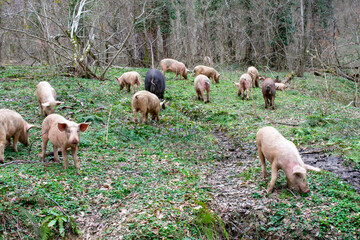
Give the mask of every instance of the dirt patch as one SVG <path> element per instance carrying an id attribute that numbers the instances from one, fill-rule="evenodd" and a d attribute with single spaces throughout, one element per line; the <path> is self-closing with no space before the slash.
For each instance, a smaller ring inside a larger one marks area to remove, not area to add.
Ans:
<path id="1" fill-rule="evenodd" d="M 349 184 L 353 186 L 358 193 L 360 193 L 360 172 L 350 167 L 343 166 L 344 159 L 340 157 L 332 156 L 322 153 L 313 153 L 299 152 L 304 162 L 310 165 L 318 167 L 326 171 L 331 172 L 335 174 L 340 178 Z"/>
<path id="2" fill-rule="evenodd" d="M 261 173 L 260 162 L 257 158 L 257 148 L 255 142 L 239 142 L 233 141 L 225 133 L 215 129 L 214 133 L 222 152 L 211 174 L 207 176 L 208 184 L 214 189 L 213 200 L 210 204 L 211 209 L 215 211 L 223 221 L 226 229 L 229 235 L 230 239 L 258 239 L 262 238 L 269 239 L 278 238 L 293 239 L 293 235 L 281 232 L 273 233 L 266 232 L 264 228 L 271 220 L 274 214 L 271 208 L 271 204 L 281 202 L 288 203 L 287 199 L 281 199 L 279 195 L 286 189 L 286 184 L 278 181 L 275 192 L 270 195 L 266 193 L 266 183 L 260 184 L 261 180 Z M 342 165 L 342 159 L 327 155 L 322 153 L 318 154 L 303 154 L 302 157 L 305 162 L 312 165 L 334 173 L 359 190 L 359 172 Z M 285 218 L 281 221 L 284 226 L 293 224 L 292 233 L 304 239 L 311 239 L 318 234 L 318 230 L 314 227 L 310 226 L 307 233 L 303 233 L 302 227 L 297 224 L 296 220 L 290 224 L 291 219 Z M 303 217 L 308 219 L 310 211 L 305 209 Z M 295 192 L 290 198 L 299 198 L 298 193 Z M 278 174 L 283 174 L 281 170 Z"/>
<path id="3" fill-rule="evenodd" d="M 222 150 L 222 156 L 219 161 L 215 164 L 212 174 L 207 177 L 208 184 L 214 189 L 213 200 L 210 207 L 220 216 L 231 239 L 241 239 L 242 237 L 258 235 L 257 230 L 261 221 L 254 221 L 254 218 L 260 219 L 265 218 L 263 214 L 269 211 L 267 207 L 272 198 L 259 198 L 257 186 L 253 180 L 239 181 L 241 174 L 257 165 L 256 161 L 256 147 L 251 143 L 235 143 L 228 138 L 225 133 L 215 130 L 214 134 L 218 141 L 218 143 Z M 262 193 L 265 194 L 265 188 Z"/>

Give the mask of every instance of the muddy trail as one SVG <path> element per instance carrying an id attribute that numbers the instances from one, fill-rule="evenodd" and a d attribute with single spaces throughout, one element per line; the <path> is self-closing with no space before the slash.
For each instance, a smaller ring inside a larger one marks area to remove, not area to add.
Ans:
<path id="1" fill-rule="evenodd" d="M 222 151 L 222 158 L 215 165 L 212 174 L 207 176 L 208 183 L 214 190 L 213 197 L 213 201 L 210 206 L 222 219 L 231 239 L 253 238 L 257 239 L 267 235 L 261 226 L 268 222 L 271 210 L 271 204 L 280 200 L 278 194 L 287 188 L 285 182 L 276 185 L 277 193 L 267 195 L 266 188 L 266 183 L 262 181 L 261 177 L 260 162 L 257 156 L 257 148 L 255 143 L 238 143 L 227 137 L 226 133 L 216 130 L 213 132 Z M 360 193 L 360 172 L 349 168 L 342 165 L 342 159 L 327 155 L 323 153 L 307 153 L 301 154 L 304 162 L 320 168 L 326 171 L 332 172 L 353 186 Z M 301 228 L 293 230 L 300 233 Z M 264 238 L 271 238 L 275 236 L 268 236 Z M 293 193 L 295 198 L 298 193 Z M 276 237 L 288 237 L 279 235 Z M 316 232 L 310 233 L 309 234 L 316 234 Z"/>
<path id="2" fill-rule="evenodd" d="M 349 184 L 353 186 L 358 193 L 360 193 L 360 171 L 354 169 L 350 167 L 345 167 L 343 164 L 344 160 L 340 157 L 333 156 L 315 151 L 316 153 L 299 152 L 302 158 L 305 163 L 318 167 L 326 171 L 331 172 L 335 174 L 340 178 Z"/>

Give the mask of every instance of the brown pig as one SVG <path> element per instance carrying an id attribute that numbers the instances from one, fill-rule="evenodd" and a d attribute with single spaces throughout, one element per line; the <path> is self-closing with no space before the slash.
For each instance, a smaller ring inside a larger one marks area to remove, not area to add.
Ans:
<path id="1" fill-rule="evenodd" d="M 64 102 L 56 101 L 56 93 L 54 89 L 48 82 L 44 81 L 43 81 L 39 83 L 38 83 L 36 92 L 38 104 L 39 104 L 40 111 L 40 115 L 45 115 L 46 116 L 55 112 L 55 107 L 58 106 Z"/>
<path id="2" fill-rule="evenodd" d="M 129 91 L 130 93 L 130 87 L 134 88 L 133 89 L 134 94 L 135 92 L 135 84 L 137 85 L 137 89 L 136 91 L 138 91 L 140 86 L 141 78 L 140 74 L 134 71 L 130 71 L 132 72 L 127 72 L 123 74 L 118 78 L 116 78 L 119 84 L 121 91 L 125 86 L 128 93 Z"/>
<path id="3" fill-rule="evenodd" d="M 258 71 L 255 67 L 251 66 L 250 68 L 249 66 L 247 73 L 251 76 L 252 80 L 252 87 L 259 87 L 259 75 Z"/>
<path id="4" fill-rule="evenodd" d="M 265 107 L 266 109 L 269 103 L 273 110 L 275 109 L 274 101 L 276 92 L 276 89 L 274 80 L 270 78 L 267 78 L 263 81 L 262 86 L 262 92 L 265 103 Z"/>
<path id="5" fill-rule="evenodd" d="M 187 79 L 187 76 L 188 70 L 183 63 L 176 60 L 167 58 L 168 59 L 162 59 L 159 64 L 163 74 L 165 77 L 165 72 L 167 71 L 176 73 L 176 80 L 179 74 L 180 75 L 186 79 Z"/>
<path id="6" fill-rule="evenodd" d="M 205 103 L 209 102 L 210 87 L 211 85 L 209 78 L 207 76 L 200 74 L 194 80 L 194 84 L 195 90 L 197 94 L 198 98 L 198 100 L 202 99 L 204 102 Z M 205 90 L 207 92 L 207 96 L 205 99 Z"/>
<path id="7" fill-rule="evenodd" d="M 79 163 L 77 155 L 78 147 L 80 140 L 80 136 L 79 132 L 85 132 L 89 125 L 88 123 L 82 123 L 78 124 L 72 121 L 68 121 L 63 117 L 57 114 L 51 114 L 45 118 L 42 124 L 42 161 L 45 161 L 46 150 L 49 139 L 53 146 L 54 156 L 55 160 L 59 162 L 58 148 L 61 148 L 63 159 L 64 160 L 63 165 L 64 169 L 68 168 L 69 164 L 68 159 L 68 149 L 71 148 L 75 169 L 80 169 Z"/>
<path id="8" fill-rule="evenodd" d="M 276 91 L 277 90 L 285 91 L 286 85 L 283 83 L 279 83 L 275 82 Z"/>
<path id="9" fill-rule="evenodd" d="M 271 180 L 268 186 L 268 192 L 272 192 L 278 175 L 278 170 L 282 169 L 285 173 L 287 180 L 287 184 L 289 188 L 294 188 L 301 193 L 306 193 L 310 191 L 308 185 L 306 178 L 307 170 L 317 171 L 321 171 L 321 169 L 304 164 L 296 147 L 292 142 L 286 139 L 274 128 L 269 126 L 260 129 L 256 136 L 256 141 L 258 148 L 258 152 L 261 162 L 263 179 L 266 179 L 266 167 L 265 158 L 271 163 Z"/>
<path id="10" fill-rule="evenodd" d="M 195 75 L 197 76 L 201 74 L 202 74 L 208 77 L 209 78 L 213 79 L 216 83 L 219 83 L 219 79 L 220 75 L 214 68 L 205 66 L 203 65 L 199 65 L 194 68 Z"/>
<path id="11" fill-rule="evenodd" d="M 14 111 L 7 109 L 0 109 L 0 163 L 4 163 L 4 150 L 6 146 L 10 145 L 11 138 L 13 138 L 13 148 L 15 152 L 18 152 L 17 147 L 17 142 L 19 141 L 27 147 L 29 143 L 29 131 L 34 125 L 27 123 L 21 116 L 21 115 Z"/>
<path id="12" fill-rule="evenodd" d="M 245 90 L 246 92 L 246 100 L 249 100 L 249 94 L 251 86 L 252 79 L 250 75 L 248 74 L 243 74 L 240 78 L 240 79 L 239 83 L 235 83 L 235 84 L 238 88 L 238 96 L 240 96 L 241 94 L 242 99 L 245 99 Z"/>
<path id="13" fill-rule="evenodd" d="M 134 120 L 135 123 L 137 123 L 137 114 L 139 110 L 141 112 L 140 123 L 143 123 L 147 121 L 148 114 L 150 113 L 152 116 L 153 120 L 159 121 L 159 116 L 160 108 L 163 107 L 164 109 L 164 102 L 166 101 L 161 102 L 157 96 L 149 91 L 143 90 L 144 91 L 140 91 L 133 95 L 132 100 L 132 108 Z"/>

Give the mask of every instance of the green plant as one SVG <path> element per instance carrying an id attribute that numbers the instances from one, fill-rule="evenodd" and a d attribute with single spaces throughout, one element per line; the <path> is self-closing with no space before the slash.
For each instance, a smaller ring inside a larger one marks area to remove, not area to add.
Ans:
<path id="1" fill-rule="evenodd" d="M 70 231 L 75 234 L 78 235 L 82 235 L 81 231 L 78 227 L 76 223 L 73 218 L 58 210 L 54 208 L 51 209 L 47 209 L 43 210 L 42 215 L 46 215 L 42 221 L 41 226 L 41 238 L 42 240 L 51 239 L 55 237 L 56 235 L 60 235 L 62 238 L 66 238 L 65 237 L 66 232 Z"/>

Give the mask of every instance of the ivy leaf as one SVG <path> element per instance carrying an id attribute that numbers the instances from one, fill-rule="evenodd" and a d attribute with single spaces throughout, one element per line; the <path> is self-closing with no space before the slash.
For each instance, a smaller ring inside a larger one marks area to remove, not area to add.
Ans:
<path id="1" fill-rule="evenodd" d="M 55 219 L 49 222 L 48 227 L 51 227 L 55 225 L 57 221 L 57 219 Z"/>

